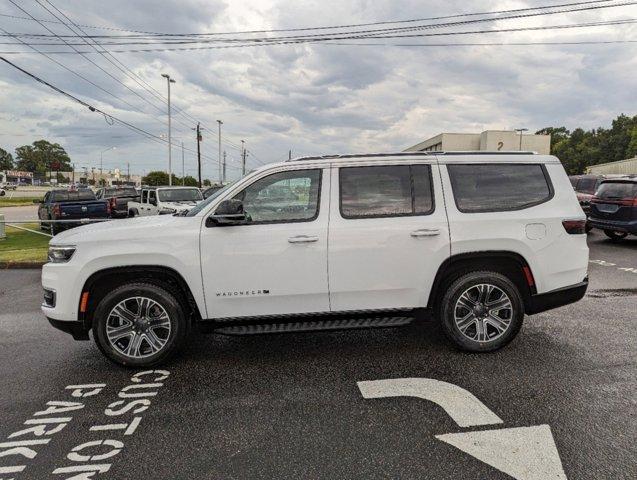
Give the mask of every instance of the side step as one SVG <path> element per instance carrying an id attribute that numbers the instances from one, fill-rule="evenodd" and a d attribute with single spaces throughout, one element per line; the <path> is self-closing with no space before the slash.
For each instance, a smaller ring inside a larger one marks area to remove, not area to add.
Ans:
<path id="1" fill-rule="evenodd" d="M 311 321 L 290 322 L 282 323 L 266 323 L 247 325 L 243 325 L 221 326 L 213 330 L 214 333 L 229 335 L 246 335 L 295 332 L 305 332 L 327 330 L 336 330 L 391 327 L 397 327 L 407 325 L 413 321 L 413 317 L 409 316 L 402 316 L 396 317 L 386 316 L 384 317 L 356 318 L 350 319 L 331 319 Z"/>

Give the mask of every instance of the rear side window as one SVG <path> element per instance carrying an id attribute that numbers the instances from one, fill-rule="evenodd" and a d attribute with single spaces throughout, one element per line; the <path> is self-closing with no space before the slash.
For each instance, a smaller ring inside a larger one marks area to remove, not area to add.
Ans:
<path id="1" fill-rule="evenodd" d="M 533 164 L 458 164 L 447 166 L 457 207 L 461 212 L 469 213 L 517 210 L 530 207 L 547 201 L 553 196 L 553 190 L 543 165 Z"/>
<path id="2" fill-rule="evenodd" d="M 70 192 L 66 191 L 52 191 L 52 201 L 57 202 L 70 202 L 85 201 L 96 200 L 95 194 L 91 190 L 85 189 Z"/>
<path id="3" fill-rule="evenodd" d="M 581 178 L 578 183 L 576 190 L 579 192 L 589 194 L 594 194 L 598 184 L 598 179 L 594 177 L 590 178 Z"/>
<path id="4" fill-rule="evenodd" d="M 602 182 L 597 192 L 597 197 L 604 199 L 631 199 L 637 195 L 637 183 L 629 182 Z"/>
<path id="5" fill-rule="evenodd" d="M 434 211 L 434 203 L 431 182 L 431 169 L 429 165 L 399 165 L 395 166 L 347 167 L 339 169 L 340 185 L 340 209 L 342 217 L 347 219 L 418 215 L 427 215 Z"/>

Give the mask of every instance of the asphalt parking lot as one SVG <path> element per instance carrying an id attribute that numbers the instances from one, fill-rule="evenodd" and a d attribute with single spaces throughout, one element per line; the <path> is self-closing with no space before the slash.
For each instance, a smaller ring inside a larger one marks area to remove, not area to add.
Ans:
<path id="1" fill-rule="evenodd" d="M 240 337 L 212 335 L 193 338 L 184 353 L 157 372 L 144 373 L 118 368 L 104 359 L 92 342 L 77 342 L 50 327 L 40 312 L 39 270 L 3 270 L 0 278 L 0 479 L 91 478 L 128 479 L 381 479 L 549 479 L 635 479 L 637 475 L 637 238 L 615 245 L 595 231 L 589 236 L 591 283 L 586 297 L 579 303 L 527 318 L 518 339 L 500 352 L 479 355 L 458 352 L 446 341 L 434 318 L 424 317 L 406 328 Z"/>

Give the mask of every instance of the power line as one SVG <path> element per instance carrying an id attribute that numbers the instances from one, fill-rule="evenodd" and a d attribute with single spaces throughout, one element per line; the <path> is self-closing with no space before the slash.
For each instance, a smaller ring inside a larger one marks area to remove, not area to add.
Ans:
<path id="1" fill-rule="evenodd" d="M 145 130 L 137 126 L 108 113 L 67 92 L 36 75 L 22 68 L 0 55 L 0 61 L 2 61 L 40 83 L 89 109 L 90 111 L 102 114 L 109 124 L 117 123 L 143 136 L 148 139 L 164 144 L 168 143 L 167 141 L 159 136 Z M 197 153 L 190 149 L 184 149 L 192 153 Z"/>
<path id="2" fill-rule="evenodd" d="M 487 15 L 528 11 L 551 8 L 556 8 L 592 4 L 607 3 L 615 0 L 596 0 L 592 1 L 576 2 L 513 9 L 496 11 L 478 12 L 412 19 L 383 21 L 364 23 L 329 26 L 307 27 L 280 29 L 248 30 L 242 31 L 180 34 L 167 34 L 159 32 L 145 31 L 103 26 L 89 25 L 77 25 L 80 27 L 113 31 L 118 31 L 143 34 L 146 35 L 174 35 L 179 36 L 212 35 L 247 34 L 262 33 L 271 33 L 304 31 L 338 29 L 362 27 L 380 25 L 410 23 L 414 23 L 426 21 Z M 0 14 L 0 16 L 14 19 L 27 20 L 34 20 L 31 18 L 5 14 Z M 39 20 L 48 23 L 63 23 L 53 20 Z"/>
<path id="3" fill-rule="evenodd" d="M 387 35 L 393 33 L 416 31 L 425 29 L 453 27 L 463 25 L 512 19 L 517 19 L 550 15 L 562 13 L 568 13 L 635 5 L 637 1 L 606 5 L 587 5 L 576 8 L 560 9 L 549 11 L 543 11 L 488 18 L 484 18 L 443 23 L 421 25 L 413 27 L 404 27 L 363 30 L 347 32 L 339 32 L 331 34 L 318 34 L 272 37 L 248 38 L 211 38 L 193 41 L 185 40 L 174 41 L 171 43 L 248 43 L 265 44 L 277 42 L 284 42 L 297 43 L 375 37 L 373 38 L 394 38 Z M 95 35 L 90 38 L 112 38 L 119 39 L 136 38 L 141 38 L 135 35 L 119 36 Z M 174 37 L 185 36 L 180 34 L 162 34 L 155 37 Z M 23 36 L 45 38 L 45 35 L 17 34 Z M 211 34 L 193 34 L 185 37 L 199 37 Z M 68 38 L 77 38 L 77 36 L 64 36 Z M 422 36 L 420 35 L 402 35 L 406 36 Z M 545 9 L 552 7 L 541 7 Z M 159 43 L 169 43 L 167 42 L 155 42 Z"/>
<path id="4" fill-rule="evenodd" d="M 616 20 L 571 24 L 497 29 L 442 32 L 414 34 L 400 35 L 378 35 L 371 37 L 342 37 L 338 38 L 306 41 L 302 40 L 279 42 L 258 43 L 193 47 L 167 47 L 148 49 L 104 50 L 106 52 L 122 53 L 129 52 L 172 51 L 206 50 L 249 47 L 273 45 L 285 45 L 301 43 L 310 43 L 315 44 L 335 42 L 342 40 L 387 39 L 418 38 L 463 35 L 477 35 L 499 33 L 507 33 L 527 31 L 536 31 L 557 30 L 618 25 L 625 25 L 637 23 L 637 19 L 622 19 Z M 90 53 L 92 52 L 47 51 L 48 54 L 77 53 Z M 27 47 L 32 45 L 22 41 Z M 195 42 L 198 43 L 210 43 L 208 42 Z M 192 42 L 180 42 L 183 43 L 194 43 Z"/>

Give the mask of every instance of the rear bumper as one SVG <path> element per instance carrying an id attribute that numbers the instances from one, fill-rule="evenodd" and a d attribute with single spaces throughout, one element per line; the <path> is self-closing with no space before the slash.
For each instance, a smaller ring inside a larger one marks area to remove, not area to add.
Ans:
<path id="1" fill-rule="evenodd" d="M 557 289 L 541 294 L 532 295 L 526 309 L 526 314 L 531 315 L 559 307 L 576 302 L 583 298 L 586 292 L 588 285 L 588 276 L 583 281 L 577 284 Z"/>
<path id="2" fill-rule="evenodd" d="M 588 221 L 593 228 L 597 228 L 603 230 L 611 230 L 616 231 L 625 232 L 637 235 L 637 220 L 623 221 L 619 221 L 602 219 L 591 217 L 589 217 Z"/>

